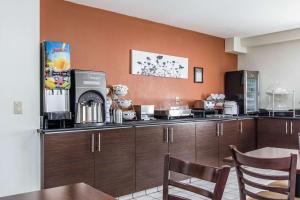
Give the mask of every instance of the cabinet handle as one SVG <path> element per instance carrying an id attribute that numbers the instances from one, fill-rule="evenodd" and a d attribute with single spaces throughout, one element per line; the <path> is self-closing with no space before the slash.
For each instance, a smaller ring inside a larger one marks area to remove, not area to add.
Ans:
<path id="1" fill-rule="evenodd" d="M 174 142 L 174 136 L 173 127 L 171 127 L 171 131 L 170 136 L 171 134 L 170 143 L 172 143 Z"/>
<path id="2" fill-rule="evenodd" d="M 215 124 L 217 125 L 216 127 L 217 129 L 216 134 L 219 138 L 219 123 Z"/>
<path id="3" fill-rule="evenodd" d="M 243 121 L 241 121 L 241 131 L 240 129 L 242 135 L 243 131 Z"/>
<path id="4" fill-rule="evenodd" d="M 286 136 L 288 133 L 288 122 L 286 120 Z"/>
<path id="5" fill-rule="evenodd" d="M 221 134 L 223 137 L 223 133 L 224 127 L 222 126 L 224 126 L 222 122 L 221 124 Z"/>
<path id="6" fill-rule="evenodd" d="M 95 152 L 95 136 L 93 133 L 91 136 L 91 152 Z"/>
<path id="7" fill-rule="evenodd" d="M 98 152 L 102 151 L 101 150 L 101 135 L 102 134 L 98 133 Z"/>
<path id="8" fill-rule="evenodd" d="M 290 133 L 292 136 L 293 132 L 293 122 L 291 120 L 290 125 Z"/>
<path id="9" fill-rule="evenodd" d="M 165 139 L 166 143 L 169 143 L 169 128 L 167 128 L 169 127 L 165 128 Z"/>

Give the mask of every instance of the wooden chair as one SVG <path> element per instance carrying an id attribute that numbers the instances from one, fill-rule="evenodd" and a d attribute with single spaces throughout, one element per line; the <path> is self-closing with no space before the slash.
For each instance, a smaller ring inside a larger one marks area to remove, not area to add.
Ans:
<path id="1" fill-rule="evenodd" d="M 261 158 L 251 157 L 244 154 L 238 151 L 235 146 L 231 145 L 230 147 L 232 152 L 233 159 L 235 164 L 239 187 L 240 193 L 240 200 L 271 200 L 286 199 L 291 200 L 298 199 L 295 196 L 296 172 L 297 159 L 297 155 L 293 154 L 289 157 L 281 158 Z M 262 179 L 269 180 L 284 180 L 288 181 L 288 187 L 280 187 L 261 184 L 249 179 L 249 177 Z M 284 175 L 270 175 L 259 173 L 249 169 L 248 167 L 263 169 L 278 170 L 278 171 L 289 172 Z M 263 190 L 262 192 L 254 193 L 247 189 L 249 186 L 258 189 Z M 246 198 L 247 195 L 250 198 Z"/>
<path id="2" fill-rule="evenodd" d="M 174 195 L 169 194 L 169 185 L 189 191 L 209 198 L 213 200 L 221 200 L 230 170 L 230 166 L 223 166 L 219 168 L 210 167 L 201 165 L 197 163 L 188 162 L 171 157 L 168 153 L 165 157 L 164 168 L 163 191 L 163 200 L 185 200 L 188 198 L 181 197 Z M 204 180 L 215 183 L 215 187 L 213 192 L 188 184 L 186 184 L 181 182 L 177 182 L 169 178 L 170 171 L 175 172 L 192 177 L 198 178 Z"/>
<path id="3" fill-rule="evenodd" d="M 278 180 L 280 181 L 275 181 L 269 184 L 269 186 L 282 187 L 288 187 L 288 181 L 282 181 Z M 300 154 L 300 133 L 298 133 L 298 148 Z"/>

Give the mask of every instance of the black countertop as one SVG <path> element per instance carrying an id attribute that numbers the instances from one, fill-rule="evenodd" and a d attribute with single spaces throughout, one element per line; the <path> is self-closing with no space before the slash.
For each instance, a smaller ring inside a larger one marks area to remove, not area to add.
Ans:
<path id="1" fill-rule="evenodd" d="M 218 117 L 198 118 L 174 119 L 166 120 L 168 119 L 161 119 L 145 121 L 126 121 L 121 124 L 109 124 L 109 123 L 105 125 L 92 127 L 69 128 L 55 129 L 39 129 L 38 132 L 42 134 L 49 134 L 67 132 L 79 132 L 93 130 L 108 130 L 112 129 L 129 128 L 147 126 L 151 126 L 168 124 L 189 123 L 205 121 L 221 121 L 219 120 L 226 121 L 230 120 L 249 119 L 247 118 L 252 119 L 256 117 L 257 116 L 228 116 L 224 117 Z"/>
<path id="2" fill-rule="evenodd" d="M 262 118 L 271 119 L 278 119 L 293 120 L 300 120 L 300 116 L 293 117 L 287 116 L 259 116 L 256 118 L 259 118 L 264 119 Z"/>

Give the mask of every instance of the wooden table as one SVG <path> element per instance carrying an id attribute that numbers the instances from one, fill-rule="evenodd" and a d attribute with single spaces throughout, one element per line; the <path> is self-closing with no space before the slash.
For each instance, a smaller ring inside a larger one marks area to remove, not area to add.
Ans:
<path id="1" fill-rule="evenodd" d="M 297 172 L 296 181 L 296 197 L 300 197 L 300 161 L 299 150 L 295 149 L 276 148 L 274 147 L 267 147 L 263 148 L 255 150 L 248 152 L 245 153 L 246 155 L 261 158 L 271 158 L 286 157 L 291 155 L 292 154 L 296 154 L 297 156 L 297 161 L 296 174 Z M 233 163 L 233 159 L 232 157 L 228 157 L 224 159 L 224 162 Z"/>
<path id="2" fill-rule="evenodd" d="M 69 185 L 58 187 L 47 189 L 45 189 L 38 191 L 15 195 L 5 197 L 1 197 L 0 200 L 115 200 L 114 198 L 109 195 L 97 190 L 90 186 L 84 183 L 79 183 L 77 184 Z"/>

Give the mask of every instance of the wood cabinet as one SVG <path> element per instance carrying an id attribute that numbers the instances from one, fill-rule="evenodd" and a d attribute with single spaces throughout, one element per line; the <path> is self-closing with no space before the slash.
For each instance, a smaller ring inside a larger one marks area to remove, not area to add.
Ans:
<path id="1" fill-rule="evenodd" d="M 232 156 L 228 145 L 237 145 L 241 151 L 249 151 L 255 148 L 255 120 L 218 120 L 216 121 L 205 121 L 158 125 L 139 126 L 135 127 L 84 131 L 82 132 L 73 132 L 46 134 L 42 134 L 42 143 L 43 161 L 42 178 L 43 188 L 47 188 L 76 183 L 80 182 L 84 182 L 115 197 L 162 185 L 163 181 L 163 175 L 164 157 L 166 153 L 170 153 L 174 157 L 185 160 L 198 162 L 204 165 L 217 166 L 222 165 L 225 157 Z M 300 129 L 300 123 L 296 120 L 287 122 L 289 133 L 284 135 L 288 135 L 289 144 L 296 145 L 298 140 L 296 136 Z M 284 122 L 265 121 L 260 124 L 260 130 L 277 129 L 281 129 Z M 266 141 L 270 141 L 274 143 L 273 134 L 266 134 L 267 131 L 261 131 L 261 137 Z M 179 180 L 187 177 L 179 176 L 171 173 L 172 178 Z M 282 132 L 277 130 L 276 134 L 282 136 Z M 281 141 L 278 137 L 275 141 Z M 267 143 L 266 146 L 273 146 Z M 282 130 L 285 131 L 284 125 Z"/>
<path id="2" fill-rule="evenodd" d="M 300 120 L 290 120 L 289 125 L 290 125 L 289 129 L 290 127 L 290 143 L 289 141 L 290 147 L 288 148 L 298 149 L 300 145 L 299 144 L 300 140 L 299 142 L 298 134 L 300 133 Z"/>
<path id="3" fill-rule="evenodd" d="M 114 196 L 118 196 L 134 192 L 135 190 L 135 128 L 121 128 L 117 129 L 71 133 L 67 133 L 47 134 L 43 135 L 43 148 L 44 152 L 43 159 L 44 163 L 43 168 L 43 176 L 44 188 L 47 188 L 76 183 L 80 182 L 84 182 L 102 191 Z"/>
<path id="4" fill-rule="evenodd" d="M 121 129 L 117 129 L 98 131 L 95 134 L 96 139 L 95 164 L 95 188 L 96 188 L 115 197 L 135 192 L 135 130 L 132 128 L 123 128 Z"/>
<path id="5" fill-rule="evenodd" d="M 169 152 L 171 156 L 184 160 L 193 161 L 195 161 L 196 154 L 195 151 L 195 124 L 193 123 L 187 123 L 185 124 L 180 124 L 168 126 L 168 131 L 170 135 L 169 140 Z"/>
<path id="6" fill-rule="evenodd" d="M 168 151 L 167 132 L 167 128 L 163 126 L 159 125 L 158 126 L 154 126 L 136 127 L 136 190 L 139 191 L 153 187 L 157 186 L 162 185 L 163 179 L 163 174 L 164 156 Z"/>
<path id="7" fill-rule="evenodd" d="M 196 161 L 202 164 L 216 167 L 225 164 L 229 164 L 223 162 L 223 158 L 231 156 L 231 152 L 228 145 L 235 145 L 242 151 L 248 151 L 252 150 L 256 148 L 256 128 L 254 119 L 244 119 L 242 120 L 235 120 L 205 121 L 196 123 Z"/>
<path id="8" fill-rule="evenodd" d="M 196 161 L 201 164 L 206 165 L 213 166 L 217 167 L 219 164 L 219 138 L 217 132 L 218 122 L 214 121 L 204 121 L 202 122 L 197 122 L 196 125 Z"/>
<path id="9" fill-rule="evenodd" d="M 247 152 L 256 149 L 256 120 L 254 119 L 244 119 L 238 121 L 239 125 L 239 129 L 237 135 L 237 143 L 238 150 L 242 152 Z"/>
<path id="10" fill-rule="evenodd" d="M 232 154 L 229 148 L 229 145 L 236 145 L 236 147 L 238 143 L 237 139 L 238 127 L 238 121 L 236 120 L 231 120 L 229 121 L 223 121 L 219 123 L 219 147 L 219 165 L 228 164 L 223 162 L 223 159 L 232 155 Z"/>
<path id="11" fill-rule="evenodd" d="M 195 147 L 195 123 L 186 123 L 184 124 L 180 124 L 172 125 L 167 127 L 169 134 L 169 152 L 171 156 L 184 160 L 188 161 L 195 162 L 196 158 Z M 170 176 L 172 179 L 177 181 L 182 180 L 189 178 L 189 177 L 181 175 L 180 174 L 171 172 Z"/>
<path id="12" fill-rule="evenodd" d="M 42 135 L 43 161 L 43 169 L 42 188 L 48 188 L 81 182 L 84 182 L 90 185 L 94 185 L 94 155 L 92 152 L 92 139 L 93 135 L 92 132 L 84 132 L 80 133 L 68 133 L 46 134 Z"/>
<path id="13" fill-rule="evenodd" d="M 163 181 L 163 175 L 164 157 L 166 153 L 170 153 L 172 157 L 173 156 L 184 160 L 195 161 L 195 123 L 186 123 L 182 124 L 175 124 L 154 126 L 138 127 L 136 129 L 136 190 L 138 191 L 146 189 L 153 187 L 162 185 Z M 181 176 L 175 176 L 173 175 L 176 180 L 184 178 Z"/>
<path id="14" fill-rule="evenodd" d="M 257 144 L 258 148 L 269 147 L 290 148 L 291 148 L 291 142 L 290 125 L 290 120 L 281 119 L 269 118 L 259 118 L 257 122 Z"/>

